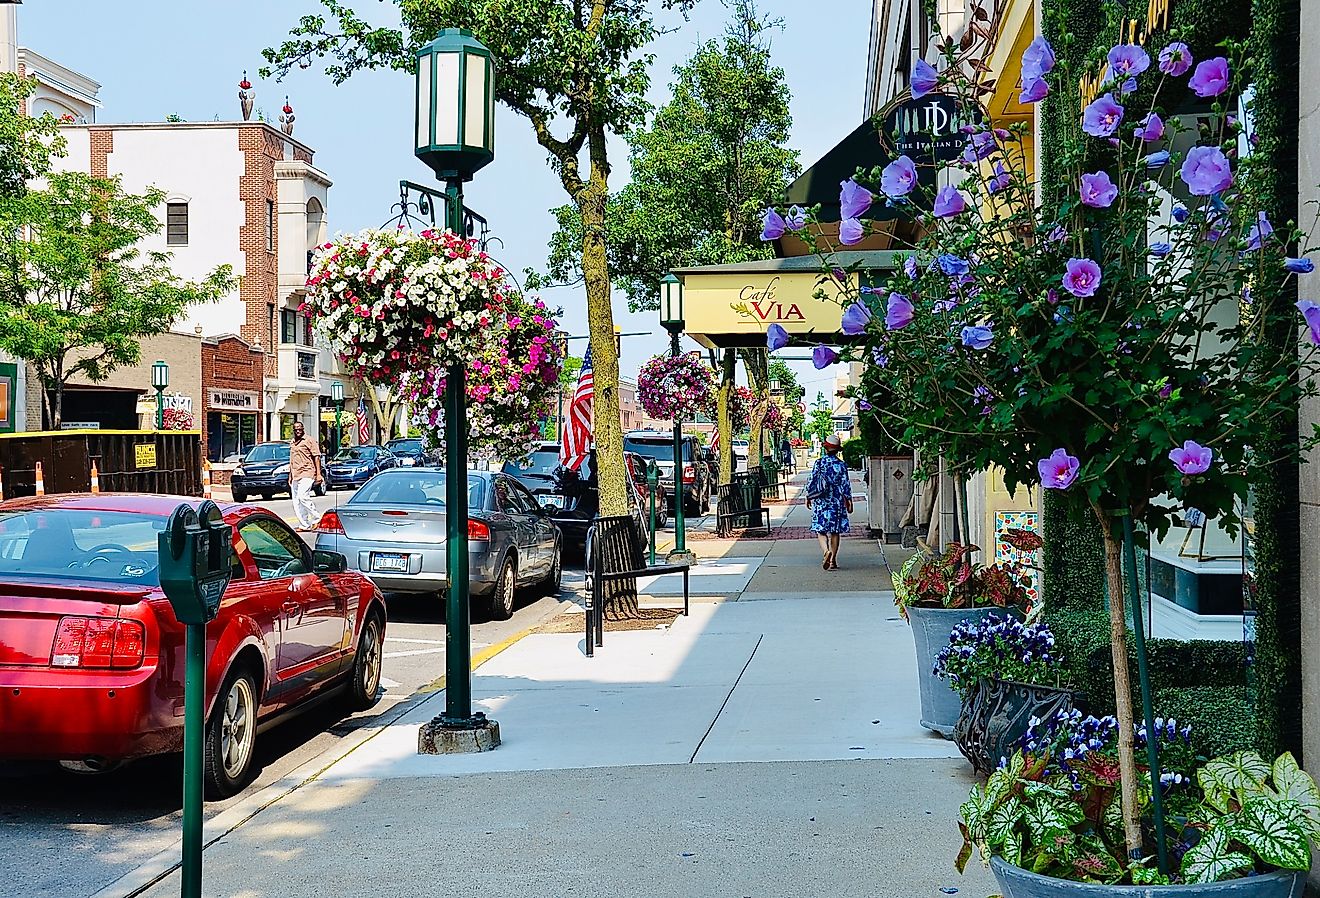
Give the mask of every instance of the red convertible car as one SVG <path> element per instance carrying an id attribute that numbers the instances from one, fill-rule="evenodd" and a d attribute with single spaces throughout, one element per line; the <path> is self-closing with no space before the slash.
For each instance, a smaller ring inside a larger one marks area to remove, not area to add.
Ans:
<path id="1" fill-rule="evenodd" d="M 184 633 L 159 585 L 157 537 L 176 505 L 197 500 L 163 495 L 55 495 L 0 502 L 0 758 L 78 761 L 96 769 L 137 757 L 181 750 L 184 707 Z M 223 798 L 240 791 L 252 778 L 255 737 L 260 731 L 324 698 L 338 698 L 354 710 L 375 705 L 380 681 L 386 613 L 382 597 L 367 578 L 347 570 L 343 555 L 312 551 L 288 526 L 263 508 L 229 504 L 222 512 L 233 533 L 232 576 L 216 619 L 207 626 L 205 770 L 208 797 Z"/>

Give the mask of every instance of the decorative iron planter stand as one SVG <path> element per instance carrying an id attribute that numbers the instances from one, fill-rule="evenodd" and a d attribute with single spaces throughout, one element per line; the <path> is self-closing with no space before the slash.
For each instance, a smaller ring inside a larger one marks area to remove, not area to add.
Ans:
<path id="1" fill-rule="evenodd" d="M 960 751 L 971 763 L 978 773 L 988 775 L 999 766 L 1001 758 L 1011 753 L 1028 728 L 1033 717 L 1043 720 L 1063 711 L 1084 708 L 1084 694 L 1066 688 L 1031 684 L 992 678 L 979 681 L 964 703 L 952 736 Z"/>

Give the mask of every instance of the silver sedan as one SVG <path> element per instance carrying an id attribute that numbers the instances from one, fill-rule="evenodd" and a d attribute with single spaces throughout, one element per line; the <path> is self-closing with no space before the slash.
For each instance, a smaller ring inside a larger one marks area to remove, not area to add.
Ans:
<path id="1" fill-rule="evenodd" d="M 436 467 L 390 469 L 371 478 L 348 502 L 324 514 L 317 527 L 316 548 L 345 554 L 350 567 L 370 577 L 384 593 L 433 593 L 447 589 L 446 473 Z M 514 611 L 516 589 L 533 585 L 551 594 L 559 591 L 562 572 L 561 532 L 532 495 L 513 478 L 497 472 L 468 471 L 469 573 L 472 596 L 481 601 L 493 619 L 508 619 Z"/>

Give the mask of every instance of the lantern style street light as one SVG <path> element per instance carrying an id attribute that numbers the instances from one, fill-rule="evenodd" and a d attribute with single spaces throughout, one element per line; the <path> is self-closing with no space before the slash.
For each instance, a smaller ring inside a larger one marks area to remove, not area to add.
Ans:
<path id="1" fill-rule="evenodd" d="M 335 409 L 335 430 L 334 451 L 331 457 L 339 453 L 342 444 L 341 421 L 344 402 L 344 388 L 342 382 L 336 381 L 331 384 L 331 396 Z"/>
<path id="2" fill-rule="evenodd" d="M 415 154 L 445 183 L 446 227 L 457 235 L 466 236 L 462 185 L 494 158 L 495 71 L 490 51 L 466 29 L 448 28 L 416 52 Z M 467 466 L 468 446 L 465 369 L 457 365 L 447 368 L 445 397 L 447 550 L 446 669 L 446 708 L 434 723 L 443 730 L 476 730 L 494 726 L 481 715 L 473 715 L 471 703 Z"/>
<path id="3" fill-rule="evenodd" d="M 156 392 L 156 430 L 163 430 L 163 394 L 169 383 L 169 366 L 164 360 L 156 360 L 151 367 L 151 383 Z"/>
<path id="4" fill-rule="evenodd" d="M 769 390 L 772 395 L 781 392 L 781 382 L 779 378 L 772 377 L 769 381 Z"/>
<path id="5" fill-rule="evenodd" d="M 683 282 L 670 271 L 661 279 L 660 323 L 671 335 L 671 357 L 676 359 L 680 354 L 680 337 L 685 327 L 683 303 Z M 673 475 L 675 502 L 675 547 L 668 557 L 672 561 L 691 558 L 690 554 L 686 548 L 684 494 L 684 462 L 682 456 L 681 420 L 676 415 L 673 424 Z M 693 465 L 698 461 L 694 457 Z"/>

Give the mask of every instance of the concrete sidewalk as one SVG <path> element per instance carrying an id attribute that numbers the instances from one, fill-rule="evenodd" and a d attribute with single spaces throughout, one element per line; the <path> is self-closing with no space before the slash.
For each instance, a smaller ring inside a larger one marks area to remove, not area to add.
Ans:
<path id="1" fill-rule="evenodd" d="M 962 878 L 951 867 L 960 843 L 955 816 L 974 778 L 954 746 L 919 727 L 915 656 L 910 632 L 894 607 L 881 547 L 864 538 L 845 541 L 838 572 L 822 572 L 814 539 L 693 541 L 704 557 L 693 573 L 693 613 L 662 629 L 610 632 L 594 658 L 586 658 L 581 634 L 533 633 L 481 666 L 473 677 L 474 705 L 501 722 L 504 745 L 487 754 L 435 757 L 416 754 L 418 727 L 444 709 L 440 693 L 421 704 L 315 778 L 238 827 L 205 851 L 205 894 L 229 898 L 441 894 L 493 896 L 902 896 L 992 893 L 994 879 L 976 865 Z M 645 604 L 675 604 L 674 577 L 639 583 Z M 143 893 L 153 898 L 178 894 L 177 873 Z M 780 523 L 804 512 L 800 504 L 783 506 Z"/>

